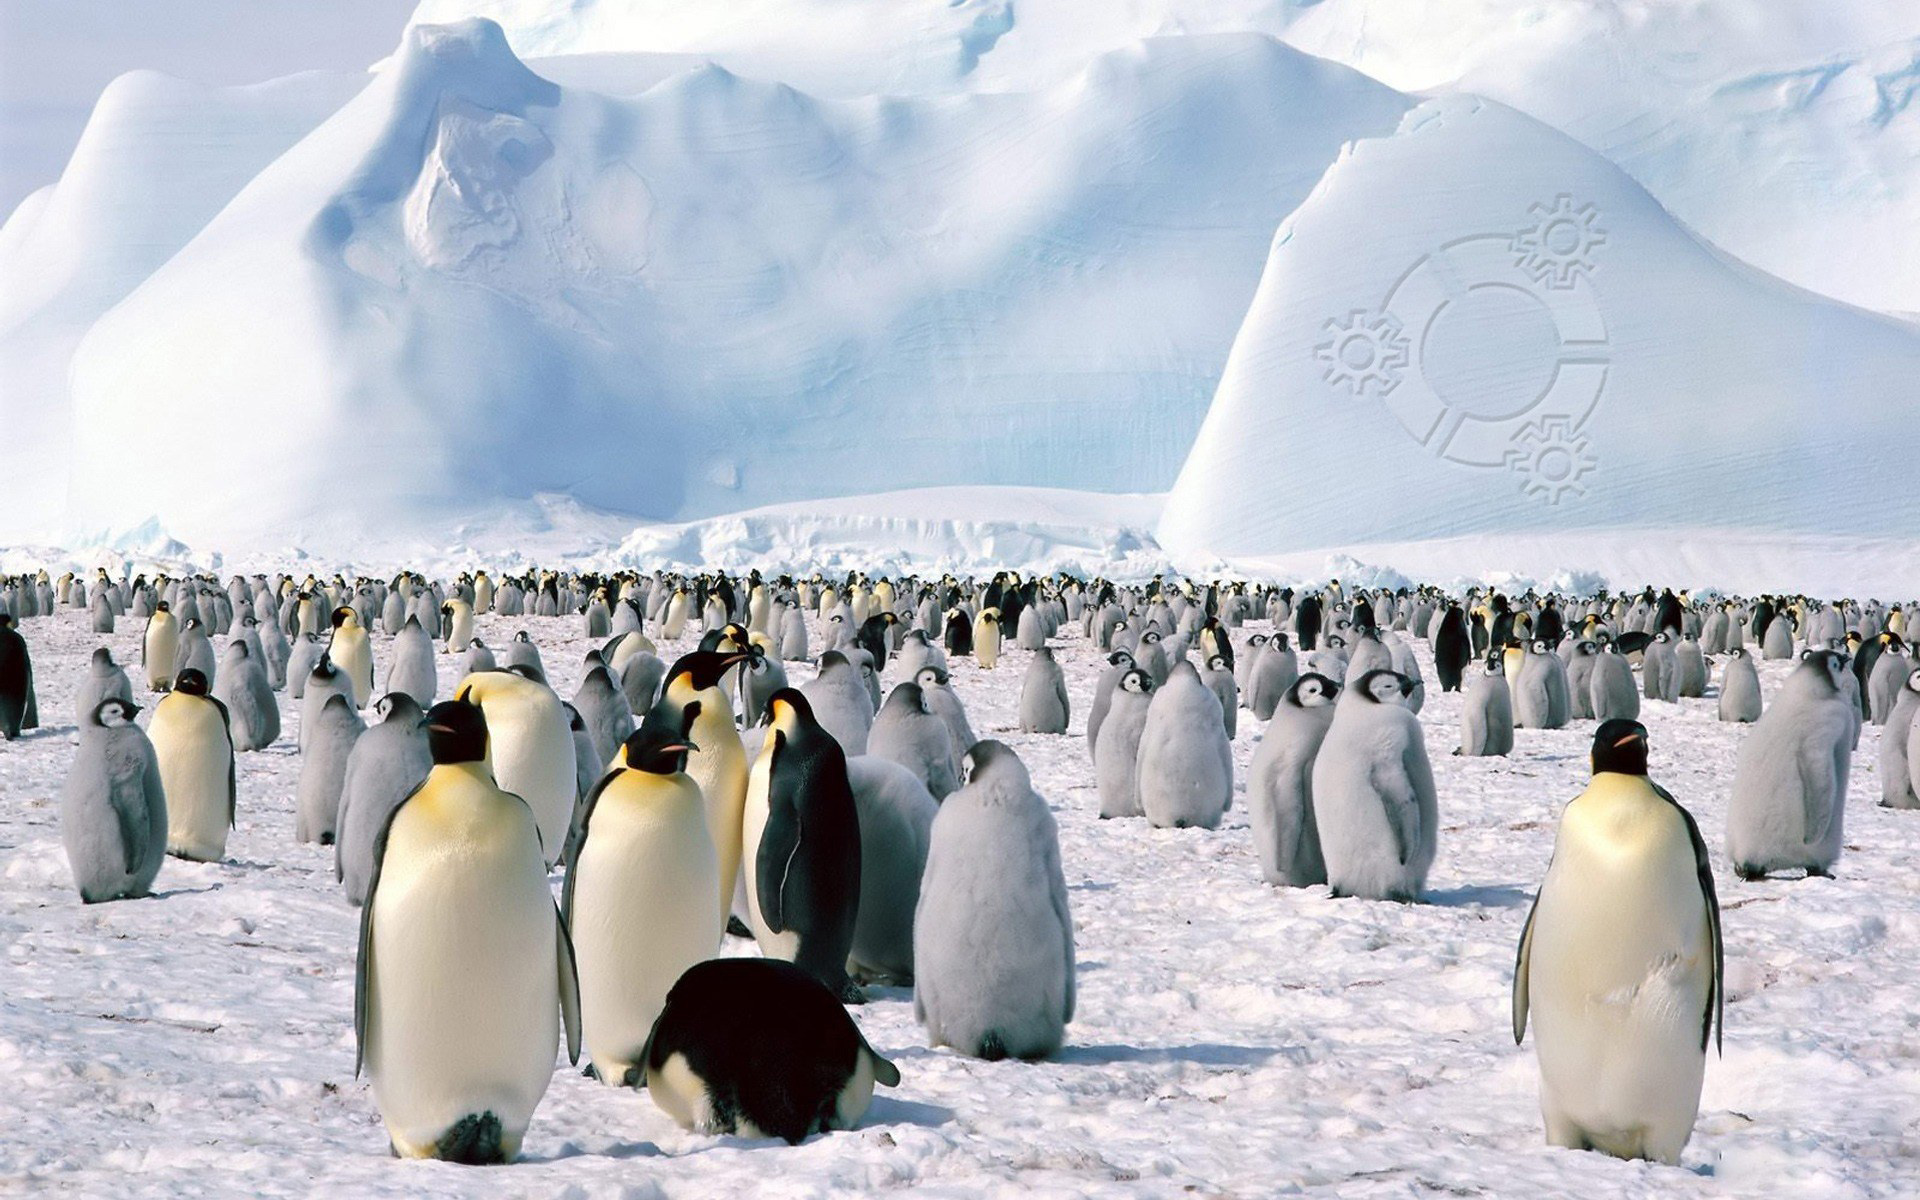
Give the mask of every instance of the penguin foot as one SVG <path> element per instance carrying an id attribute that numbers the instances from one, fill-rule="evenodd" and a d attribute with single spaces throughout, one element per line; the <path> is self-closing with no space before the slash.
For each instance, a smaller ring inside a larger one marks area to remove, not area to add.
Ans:
<path id="1" fill-rule="evenodd" d="M 843 984 L 840 990 L 840 999 L 844 1004 L 855 1005 L 863 1005 L 869 1001 L 865 990 L 852 980 L 848 978 Z"/>
<path id="2" fill-rule="evenodd" d="M 730 915 L 727 922 L 726 931 L 728 935 L 745 939 L 750 939 L 754 936 L 748 927 L 739 917 Z"/>
<path id="3" fill-rule="evenodd" d="M 1766 879 L 1766 870 L 1744 864 L 1735 864 L 1734 870 L 1739 879 L 1750 882 Z"/>
<path id="4" fill-rule="evenodd" d="M 503 1130 L 499 1118 L 490 1110 L 483 1113 L 464 1116 L 435 1143 L 436 1157 L 442 1160 L 468 1165 L 487 1165 L 504 1161 L 504 1151 L 501 1142 Z"/>

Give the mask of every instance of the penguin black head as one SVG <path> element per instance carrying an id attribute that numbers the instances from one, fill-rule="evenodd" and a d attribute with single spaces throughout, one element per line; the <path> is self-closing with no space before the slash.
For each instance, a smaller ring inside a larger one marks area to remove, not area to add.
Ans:
<path id="1" fill-rule="evenodd" d="M 435 765 L 457 764 L 482 761 L 487 754 L 488 732 L 485 717 L 480 707 L 463 700 L 454 700 L 435 705 L 426 715 L 430 754 Z"/>
<path id="2" fill-rule="evenodd" d="M 1110 665 L 1117 666 L 1125 665 L 1132 666 L 1135 660 L 1131 654 L 1123 649 L 1116 649 L 1108 655 L 1107 660 Z"/>
<path id="3" fill-rule="evenodd" d="M 170 603 L 166 601 L 161 601 L 156 604 L 155 609 L 156 612 L 171 612 Z"/>
<path id="4" fill-rule="evenodd" d="M 928 665 L 921 668 L 915 675 L 915 682 L 924 692 L 929 686 L 944 685 L 947 681 L 946 673 L 936 665 Z"/>
<path id="5" fill-rule="evenodd" d="M 914 712 L 927 712 L 922 688 L 916 682 L 904 682 L 895 686 L 887 697 L 883 708 L 898 707 L 905 711 Z"/>
<path id="6" fill-rule="evenodd" d="M 1296 706 L 1306 708 L 1322 707 L 1331 704 L 1337 697 L 1341 687 L 1330 678 L 1315 672 L 1306 672 L 1295 681 L 1290 693 L 1290 699 Z"/>
<path id="7" fill-rule="evenodd" d="M 110 649 L 106 647 L 99 647 L 92 653 L 91 662 L 95 665 L 109 666 L 114 665 Z M 11 623 L 11 618 L 5 614 L 0 614 L 0 629 Z"/>
<path id="8" fill-rule="evenodd" d="M 750 656 L 743 652 L 695 651 L 678 658 L 667 675 L 666 685 L 685 675 L 694 690 L 701 691 L 716 687 L 727 670 L 736 664 L 747 660 Z"/>
<path id="9" fill-rule="evenodd" d="M 390 692 L 376 700 L 374 706 L 375 714 L 383 720 L 402 723 L 410 721 L 417 723 L 424 721 L 425 715 L 412 695 L 404 692 Z"/>
<path id="10" fill-rule="evenodd" d="M 131 701 L 117 697 L 108 697 L 97 704 L 91 716 L 92 723 L 103 728 L 115 728 L 132 724 L 134 717 L 141 711 L 139 706 Z"/>
<path id="11" fill-rule="evenodd" d="M 204 673 L 196 668 L 188 668 L 181 671 L 176 678 L 173 690 L 178 693 L 195 696 L 206 696 L 208 692 L 208 682 Z"/>
<path id="12" fill-rule="evenodd" d="M 1150 694 L 1154 687 L 1152 679 L 1147 673 L 1137 669 L 1130 669 L 1122 675 L 1119 686 L 1122 690 L 1140 695 Z"/>
<path id="13" fill-rule="evenodd" d="M 330 617 L 330 623 L 333 628 L 341 628 L 347 621 L 355 615 L 350 607 L 342 606 L 335 608 Z"/>
<path id="14" fill-rule="evenodd" d="M 1596 774 L 1606 772 L 1643 776 L 1648 773 L 1648 734 L 1646 728 L 1637 721 L 1615 718 L 1602 723 L 1596 731 L 1591 753 L 1592 769 Z"/>
<path id="15" fill-rule="evenodd" d="M 671 775 L 685 770 L 688 753 L 699 748 L 690 739 L 670 729 L 655 723 L 648 723 L 631 735 L 624 743 L 624 762 L 627 767 L 652 774 Z"/>

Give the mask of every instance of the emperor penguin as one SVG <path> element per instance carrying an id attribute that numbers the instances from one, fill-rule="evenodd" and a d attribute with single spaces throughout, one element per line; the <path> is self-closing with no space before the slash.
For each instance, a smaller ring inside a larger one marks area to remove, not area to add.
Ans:
<path id="1" fill-rule="evenodd" d="M 217 861 L 224 855 L 226 838 L 236 819 L 236 779 L 233 749 L 225 706 L 209 695 L 206 680 L 198 671 L 188 670 L 179 674 L 169 693 L 156 704 L 148 732 L 158 764 L 168 812 L 167 852 L 190 861 Z"/>
<path id="2" fill-rule="evenodd" d="M 475 629 L 473 609 L 468 603 L 456 597 L 449 599 L 442 604 L 439 611 L 442 625 L 443 653 L 456 654 L 464 652 L 474 639 Z"/>
<path id="3" fill-rule="evenodd" d="M 1128 668 L 1114 691 L 1110 710 L 1100 729 L 1099 743 L 1094 753 L 1094 764 L 1099 802 L 1099 815 L 1102 819 L 1143 815 L 1137 770 L 1141 741 L 1151 704 L 1154 685 L 1152 678 L 1140 668 Z"/>
<path id="4" fill-rule="evenodd" d="M 291 648 L 283 632 L 276 621 L 269 620 L 246 625 L 260 641 L 263 665 L 266 669 L 270 686 L 276 692 L 288 687 L 288 671 Z"/>
<path id="5" fill-rule="evenodd" d="M 166 854 L 168 822 L 166 801 L 157 758 L 148 737 L 132 722 L 139 709 L 131 700 L 116 695 L 103 698 L 80 724 L 79 748 L 67 777 L 60 806 L 61 836 L 77 890 L 85 904 L 147 896 Z"/>
<path id="6" fill-rule="evenodd" d="M 456 691 L 456 698 L 479 706 L 486 716 L 489 770 L 501 788 L 524 800 L 534 815 L 543 853 L 549 866 L 561 855 L 577 801 L 576 754 L 565 706 L 548 685 L 507 669 L 467 675 Z"/>
<path id="7" fill-rule="evenodd" d="M 529 633 L 523 629 L 515 633 L 503 652 L 503 664 L 506 669 L 529 668 L 541 679 L 547 678 L 543 662 L 537 645 L 533 642 Z"/>
<path id="8" fill-rule="evenodd" d="M 296 793 L 296 841 L 332 846 L 336 836 L 341 797 L 350 754 L 365 726 L 346 693 L 329 693 L 311 731 L 303 727 L 306 744 L 300 755 L 301 768 Z"/>
<path id="9" fill-rule="evenodd" d="M 1311 784 L 1313 765 L 1332 721 L 1339 686 L 1325 676 L 1309 673 L 1299 677 L 1273 713 L 1253 758 L 1247 784 L 1248 821 L 1264 880 L 1272 885 L 1302 887 L 1327 882 L 1326 869 L 1314 814 Z"/>
<path id="10" fill-rule="evenodd" d="M 224 651 L 214 694 L 227 708 L 236 751 L 247 752 L 264 749 L 279 737 L 281 730 L 280 711 L 263 664 L 255 659 L 245 638 L 235 637 Z"/>
<path id="11" fill-rule="evenodd" d="M 709 1135 L 772 1136 L 796 1145 L 813 1134 L 854 1127 L 868 1109 L 875 1084 L 898 1086 L 898 1068 L 873 1050 L 837 998 L 808 973 L 780 960 L 718 957 L 691 967 L 673 986 L 645 1049 L 645 1081 L 650 1096 L 680 1127 Z"/>
<path id="12" fill-rule="evenodd" d="M 1064 673 L 1049 648 L 1042 644 L 1034 650 L 1023 680 L 1020 699 L 1020 727 L 1024 733 L 1065 734 L 1068 730 L 1070 706 Z M 1030 608 L 1023 611 L 1023 618 L 1035 611 Z"/>
<path id="13" fill-rule="evenodd" d="M 660 724 L 677 731 L 692 744 L 685 772 L 700 789 L 716 854 L 716 909 L 723 921 L 732 904 L 742 856 L 742 831 L 748 792 L 749 762 L 721 681 L 730 668 L 750 657 L 746 654 L 696 650 L 677 659 L 644 723 Z"/>
<path id="14" fill-rule="evenodd" d="M 1843 656 L 1831 651 L 1805 650 L 1775 699 L 1752 728 L 1738 750 L 1727 816 L 1727 853 L 1741 879 L 1760 879 L 1775 871 L 1802 868 L 1810 875 L 1827 876 L 1842 850 L 1844 810 L 1858 710 L 1840 684 L 1847 670 Z"/>
<path id="15" fill-rule="evenodd" d="M 1589 683 L 1593 718 L 1603 722 L 1614 719 L 1637 720 L 1640 710 L 1640 693 L 1635 684 L 1631 662 L 1617 643 L 1607 642 L 1596 657 Z"/>
<path id="16" fill-rule="evenodd" d="M 1794 645 L 1792 619 L 1783 611 L 1768 623 L 1760 639 L 1763 657 L 1770 661 L 1791 659 Z"/>
<path id="17" fill-rule="evenodd" d="M 1126 672 L 1134 668 L 1136 664 L 1130 652 L 1116 648 L 1106 655 L 1107 665 L 1097 679 L 1088 718 L 1086 735 L 1089 758 L 1095 756 L 1100 730 L 1111 707 L 1113 694 Z M 958 753 L 964 754 L 966 747 L 962 747 Z"/>
<path id="18" fill-rule="evenodd" d="M 1708 667 L 1699 641 L 1693 637 L 1682 637 L 1675 645 L 1672 665 L 1674 673 L 1672 689 L 1677 698 L 1700 698 L 1705 696 L 1709 678 Z"/>
<path id="19" fill-rule="evenodd" d="M 164 692 L 170 689 L 175 678 L 179 638 L 179 627 L 167 601 L 159 601 L 148 621 L 143 639 L 142 664 L 145 670 L 150 692 Z"/>
<path id="20" fill-rule="evenodd" d="M 335 872 L 350 905 L 362 906 L 372 874 L 375 844 L 393 811 L 424 781 L 432 767 L 424 709 L 406 692 L 389 692 L 373 704 L 378 721 L 354 740 L 341 789 L 337 820 Z"/>
<path id="21" fill-rule="evenodd" d="M 398 692 L 407 694 L 423 709 L 431 707 L 437 696 L 437 670 L 432 642 L 417 620 L 409 617 L 394 636 L 391 660 L 385 686 L 387 695 Z"/>
<path id="22" fill-rule="evenodd" d="M 949 678 L 944 668 L 930 666 L 922 668 L 913 680 L 920 687 L 923 700 L 930 711 L 941 717 L 947 726 L 957 762 L 972 745 L 975 739 L 963 705 L 949 684 Z"/>
<path id="23" fill-rule="evenodd" d="M 488 721 L 481 707 L 458 701 L 436 705 L 426 716 L 433 770 L 393 812 L 375 844 L 373 871 L 361 917 L 355 993 L 356 1076 L 365 1067 L 393 1149 L 398 1156 L 478 1164 L 510 1161 L 517 1156 L 531 1118 L 553 1075 L 555 1043 L 563 1028 L 569 1060 L 577 1063 L 580 1043 L 579 993 L 571 946 L 547 882 L 547 866 L 536 816 L 523 799 L 498 787 L 488 765 Z"/>
<path id="24" fill-rule="evenodd" d="M 1899 809 L 1920 809 L 1920 787 L 1916 787 L 1916 771 L 1912 754 L 1913 732 L 1920 709 L 1920 667 L 1909 668 L 1897 697 L 1892 704 L 1880 738 L 1879 751 L 1879 769 L 1882 787 L 1881 806 Z"/>
<path id="25" fill-rule="evenodd" d="M 1299 677 L 1298 657 L 1284 633 L 1276 632 L 1269 641 L 1266 651 L 1260 655 L 1250 676 L 1251 709 L 1258 720 L 1270 720 Z M 1330 677 L 1322 675 L 1330 682 L 1338 683 Z"/>
<path id="26" fill-rule="evenodd" d="M 868 740 L 867 756 L 897 763 L 914 774 L 938 801 L 958 788 L 960 755 L 955 752 L 946 722 L 930 709 L 920 685 L 910 682 L 896 685 L 876 716 Z"/>
<path id="27" fill-rule="evenodd" d="M 1153 826 L 1165 828 L 1216 828 L 1231 802 L 1233 777 L 1232 753 L 1218 699 L 1201 680 L 1193 665 L 1183 659 L 1172 669 L 1165 684 L 1153 694 L 1142 729 L 1135 775 L 1141 810 Z"/>
<path id="28" fill-rule="evenodd" d="M 694 747 L 675 722 L 650 721 L 624 741 L 615 768 L 603 776 L 583 805 L 577 842 L 570 850 L 562 910 L 578 963 L 583 1035 L 595 1076 L 611 1086 L 636 1086 L 643 1081 L 645 1044 L 672 986 L 689 967 L 715 956 L 724 930 L 723 912 L 712 901 L 718 890 L 718 859 L 699 785 L 685 773 L 687 755 Z"/>
<path id="29" fill-rule="evenodd" d="M 991 670 L 996 665 L 1002 637 L 999 609 L 987 606 L 975 617 L 972 631 L 973 655 L 981 668 Z"/>
<path id="30" fill-rule="evenodd" d="M 1315 814 L 1332 894 L 1411 902 L 1419 895 L 1435 856 L 1438 819 L 1435 789 L 1418 719 L 1404 704 L 1410 687 L 1405 678 L 1391 671 L 1373 671 L 1342 691 L 1329 729 L 1314 764 L 1311 784 Z"/>
<path id="31" fill-rule="evenodd" d="M 461 674 L 466 675 L 498 669 L 498 663 L 491 649 L 479 638 L 475 637 L 470 643 L 466 652 L 459 660 Z"/>
<path id="32" fill-rule="evenodd" d="M 290 648 L 285 668 L 285 675 L 289 698 L 296 700 L 304 700 L 307 682 L 324 653 L 324 649 L 313 635 L 301 633 Z"/>
<path id="33" fill-rule="evenodd" d="M 1730 650 L 1728 660 L 1723 670 L 1717 711 L 1720 722 L 1751 723 L 1758 721 L 1763 711 L 1762 694 L 1757 669 L 1750 654 L 1743 647 Z"/>
<path id="34" fill-rule="evenodd" d="M 349 697 L 356 710 L 364 708 L 371 701 L 374 682 L 374 666 L 370 639 L 355 610 L 349 606 L 342 605 L 334 609 L 331 616 L 332 633 L 327 652 L 336 667 L 345 673 L 351 689 Z"/>
<path id="35" fill-rule="evenodd" d="M 1464 612 L 1457 603 L 1449 602 L 1434 633 L 1433 648 L 1436 674 L 1444 691 L 1461 691 L 1467 668 L 1474 656 Z"/>
<path id="36" fill-rule="evenodd" d="M 1489 658 L 1475 675 L 1463 698 L 1461 744 L 1456 753 L 1466 757 L 1503 756 L 1511 753 L 1514 742 L 1514 717 L 1511 693 L 1501 661 Z"/>
<path id="37" fill-rule="evenodd" d="M 131 683 L 124 669 L 114 662 L 110 649 L 103 646 L 93 650 L 86 675 L 78 683 L 76 694 L 76 718 L 82 732 L 95 715 L 100 702 L 109 698 L 119 698 L 131 704 L 133 699 Z"/>
<path id="38" fill-rule="evenodd" d="M 1593 719 L 1592 675 L 1597 663 L 1599 648 L 1596 642 L 1578 637 L 1566 639 L 1560 649 L 1567 667 L 1570 702 L 1571 719 Z"/>
<path id="39" fill-rule="evenodd" d="M 862 673 L 852 660 L 840 651 L 830 650 L 821 656 L 818 675 L 799 689 L 808 699 L 813 719 L 839 741 L 846 755 L 865 755 L 875 712 Z"/>
<path id="40" fill-rule="evenodd" d="M 590 652 L 585 675 L 572 700 L 573 706 L 582 718 L 595 748 L 595 761 L 603 766 L 611 761 L 636 728 L 633 711 L 624 694 L 596 652 Z"/>
<path id="41" fill-rule="evenodd" d="M 848 777 L 859 818 L 861 850 L 861 893 L 848 967 L 856 982 L 911 986 L 913 976 L 913 925 L 932 827 L 940 803 L 917 775 L 898 763 L 872 756 L 848 758 Z"/>
<path id="42" fill-rule="evenodd" d="M 1545 641 L 1536 639 L 1526 645 L 1517 679 L 1512 684 L 1514 714 L 1519 726 L 1535 729 L 1557 729 L 1565 727 L 1572 716 L 1566 667 Z"/>
<path id="43" fill-rule="evenodd" d="M 983 741 L 970 748 L 966 786 L 945 800 L 935 818 L 914 926 L 915 1014 L 927 1030 L 930 1043 L 988 1060 L 1042 1058 L 1058 1050 L 1074 1014 L 1076 993 L 1074 939 L 1056 823 L 1044 800 L 1034 792 L 1027 769 L 1011 749 L 996 741 Z"/>
<path id="44" fill-rule="evenodd" d="M 331 697 L 337 694 L 343 696 L 352 708 L 352 683 L 332 662 L 323 651 L 309 675 L 301 698 L 300 725 L 297 737 L 298 748 L 304 755 L 320 723 L 320 716 Z"/>
<path id="45" fill-rule="evenodd" d="M 1697 1117 L 1707 1046 L 1716 1041 L 1724 1010 L 1724 964 L 1719 909 L 1707 850 L 1693 817 L 1648 776 L 1647 732 L 1638 722 L 1611 719 L 1597 728 L 1592 753 L 1593 783 L 1562 812 L 1551 862 L 1520 937 L 1511 1012 L 1516 1044 L 1533 1018 L 1547 1141 L 1556 1146 L 1677 1164 Z"/>
<path id="46" fill-rule="evenodd" d="M 846 975 L 861 888 L 859 825 L 842 745 L 816 721 L 806 695 L 789 688 L 770 700 L 768 731 L 749 778 L 742 846 L 747 879 L 749 925 L 765 957 L 792 961 L 838 996 L 856 1003 L 865 997 Z"/>

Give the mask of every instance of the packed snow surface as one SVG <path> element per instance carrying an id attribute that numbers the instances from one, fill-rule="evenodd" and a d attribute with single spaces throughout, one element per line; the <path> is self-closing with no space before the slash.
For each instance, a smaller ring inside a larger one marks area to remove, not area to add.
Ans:
<path id="1" fill-rule="evenodd" d="M 1726 1055 L 1709 1058 L 1699 1124 L 1678 1169 L 1545 1147 L 1531 1049 L 1513 1046 L 1507 992 L 1525 909 L 1545 870 L 1559 808 L 1586 786 L 1590 721 L 1552 732 L 1521 730 L 1511 759 L 1454 759 L 1460 697 L 1431 693 L 1422 718 L 1443 820 L 1438 861 L 1422 904 L 1352 901 L 1261 884 L 1239 794 L 1220 831 L 1150 829 L 1140 820 L 1100 821 L 1081 729 L 1100 658 L 1075 628 L 1057 638 L 1075 710 L 1070 736 L 1021 735 L 1013 728 L 1025 652 L 1009 647 L 992 673 L 959 659 L 953 677 L 978 732 L 1014 746 L 1058 817 L 1079 958 L 1079 1008 L 1064 1049 L 1050 1061 L 986 1063 L 927 1048 L 906 990 L 882 988 L 853 1014 L 868 1039 L 902 1069 L 901 1087 L 881 1090 L 858 1129 L 786 1144 L 682 1132 L 643 1094 L 600 1086 L 559 1065 L 517 1166 L 483 1169 L 391 1160 L 367 1084 L 353 1079 L 352 992 L 357 920 L 334 884 L 332 850 L 293 842 L 297 706 L 283 702 L 283 739 L 239 760 L 239 825 L 220 864 L 165 863 L 153 898 L 83 908 L 73 893 L 57 830 L 57 795 L 74 751 L 72 692 L 96 643 L 137 663 L 140 622 L 100 640 L 73 610 L 26 622 L 48 727 L 0 750 L 0 940 L 6 960 L 0 1043 L 10 1102 L 0 1132 L 0 1174 L 37 1195 L 820 1197 L 906 1189 L 927 1196 L 1375 1196 L 1887 1197 L 1910 1193 L 1920 1091 L 1920 991 L 1910 949 L 1920 937 L 1920 815 L 1875 807 L 1877 730 L 1869 726 L 1854 759 L 1846 852 L 1833 879 L 1740 883 L 1720 852 L 1734 749 L 1746 730 L 1714 719 L 1715 699 L 1645 703 L 1655 777 L 1699 817 L 1718 878 L 1727 947 Z M 530 630 L 563 696 L 576 688 L 584 642 L 579 620 L 487 617 L 478 626 L 490 645 Z M 1243 712 L 1233 757 L 1243 778 L 1261 731 Z M 1787 664 L 1760 664 L 1769 698 Z"/>

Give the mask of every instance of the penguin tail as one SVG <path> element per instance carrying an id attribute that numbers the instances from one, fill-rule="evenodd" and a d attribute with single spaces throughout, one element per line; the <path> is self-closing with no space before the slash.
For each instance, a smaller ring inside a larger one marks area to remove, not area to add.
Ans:
<path id="1" fill-rule="evenodd" d="M 1009 1056 L 1001 1034 L 997 1031 L 988 1031 L 981 1039 L 979 1051 L 979 1057 L 987 1061 L 1000 1061 Z"/>

